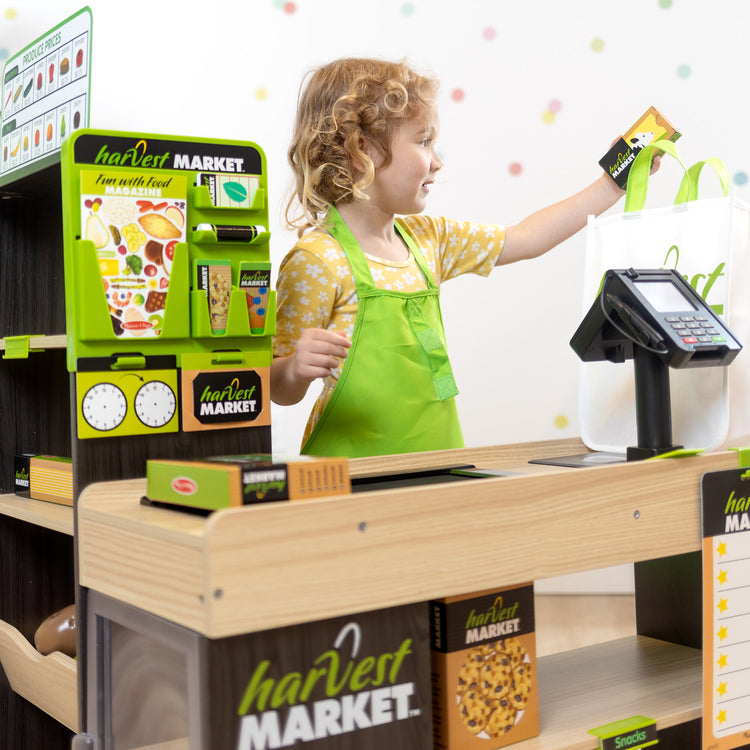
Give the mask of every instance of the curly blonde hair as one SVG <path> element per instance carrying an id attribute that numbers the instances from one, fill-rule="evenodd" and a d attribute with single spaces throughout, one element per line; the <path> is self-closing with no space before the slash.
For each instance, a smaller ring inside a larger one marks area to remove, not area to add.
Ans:
<path id="1" fill-rule="evenodd" d="M 435 107 L 438 85 L 436 80 L 417 74 L 403 62 L 389 62 L 365 58 L 347 58 L 334 61 L 311 71 L 301 89 L 293 137 L 287 154 L 294 176 L 293 193 L 286 207 L 286 220 L 289 228 L 297 228 L 300 235 L 308 228 L 322 226 L 331 205 L 363 197 L 363 190 L 373 182 L 375 165 L 361 147 L 362 138 L 367 139 L 384 155 L 384 166 L 391 162 L 391 136 L 404 121 L 421 116 L 427 117 Z"/>

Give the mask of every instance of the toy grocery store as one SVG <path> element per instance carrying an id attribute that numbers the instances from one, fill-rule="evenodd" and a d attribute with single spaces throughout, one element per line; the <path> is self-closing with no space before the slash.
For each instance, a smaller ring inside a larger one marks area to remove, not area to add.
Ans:
<path id="1" fill-rule="evenodd" d="M 626 8 L 583 0 L 574 9 L 555 2 L 274 0 L 183 3 L 25 0 L 0 5 L 0 748 L 22 750 L 500 750 L 730 750 L 750 748 L 750 513 L 750 146 L 741 135 L 750 118 L 743 1 L 637 0 Z"/>

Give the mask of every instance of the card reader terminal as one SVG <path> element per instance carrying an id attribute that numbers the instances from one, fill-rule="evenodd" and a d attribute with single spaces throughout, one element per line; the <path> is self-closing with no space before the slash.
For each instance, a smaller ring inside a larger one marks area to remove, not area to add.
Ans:
<path id="1" fill-rule="evenodd" d="M 599 295 L 571 340 L 571 346 L 584 362 L 607 360 L 617 363 L 632 358 L 634 345 L 646 348 L 671 368 L 727 366 L 737 355 L 742 347 L 719 317 L 678 272 L 672 269 L 640 270 L 607 270 Z"/>

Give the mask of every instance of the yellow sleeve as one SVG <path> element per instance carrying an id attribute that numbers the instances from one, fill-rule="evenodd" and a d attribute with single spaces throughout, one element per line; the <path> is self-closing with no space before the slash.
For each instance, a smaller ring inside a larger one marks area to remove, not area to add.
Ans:
<path id="1" fill-rule="evenodd" d="M 487 276 L 495 266 L 502 251 L 505 238 L 505 227 L 501 225 L 459 221 L 419 215 L 404 217 L 404 223 L 422 248 L 438 283 L 468 273 Z"/>

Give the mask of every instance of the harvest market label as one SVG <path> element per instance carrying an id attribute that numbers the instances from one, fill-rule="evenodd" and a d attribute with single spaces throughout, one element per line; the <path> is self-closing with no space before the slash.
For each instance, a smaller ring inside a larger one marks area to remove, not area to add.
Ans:
<path id="1" fill-rule="evenodd" d="M 291 746 L 308 750 L 356 748 L 363 750 L 402 747 L 424 750 L 432 750 L 426 606 L 418 604 L 214 641 L 209 644 L 210 675 L 208 688 L 211 738 L 208 746 L 236 750 L 274 750 Z"/>
<path id="2" fill-rule="evenodd" d="M 183 430 L 188 431 L 235 428 L 250 426 L 270 426 L 270 399 L 268 383 L 268 368 L 232 368 L 209 370 L 182 370 L 183 411 Z"/>
<path id="3" fill-rule="evenodd" d="M 702 480 L 703 644 L 703 750 L 726 750 L 750 743 L 750 474 L 744 469 L 705 474 Z"/>

